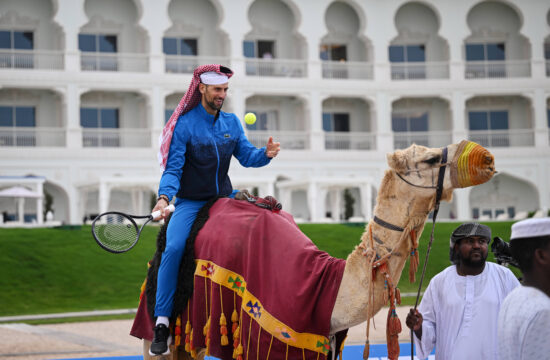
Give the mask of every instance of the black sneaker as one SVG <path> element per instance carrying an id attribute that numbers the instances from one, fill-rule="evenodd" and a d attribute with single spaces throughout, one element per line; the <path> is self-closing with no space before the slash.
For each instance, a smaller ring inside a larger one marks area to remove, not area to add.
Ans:
<path id="1" fill-rule="evenodd" d="M 170 350 L 169 346 L 171 341 L 170 329 L 166 325 L 162 324 L 158 324 L 153 328 L 154 334 L 154 338 L 151 344 L 149 351 L 149 355 L 152 356 L 162 355 L 166 355 L 170 354 Z"/>

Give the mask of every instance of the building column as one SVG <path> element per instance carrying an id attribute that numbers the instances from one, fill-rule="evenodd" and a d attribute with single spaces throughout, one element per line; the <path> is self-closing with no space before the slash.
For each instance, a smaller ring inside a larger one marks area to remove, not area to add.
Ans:
<path id="1" fill-rule="evenodd" d="M 309 98 L 309 116 L 311 124 L 309 128 L 310 130 L 310 150 L 315 151 L 324 151 L 325 147 L 325 139 L 324 132 L 322 126 L 322 102 L 323 100 L 320 95 L 319 91 L 311 91 Z"/>
<path id="2" fill-rule="evenodd" d="M 371 206 L 372 200 L 372 187 L 370 183 L 366 183 L 360 186 L 360 195 L 362 208 L 362 212 L 366 222 L 368 222 L 372 217 L 372 212 L 373 210 Z"/>
<path id="3" fill-rule="evenodd" d="M 307 189 L 307 197 L 310 216 L 310 221 L 313 222 L 319 222 L 318 211 L 317 196 L 318 198 L 318 186 L 316 182 L 312 181 L 310 181 L 310 182 Z"/>
<path id="4" fill-rule="evenodd" d="M 150 131 L 151 139 L 151 145 L 154 150 L 159 149 L 159 138 L 165 125 L 164 120 L 165 100 L 166 92 L 159 86 L 153 86 L 151 90 L 146 92 L 149 99 L 151 114 L 151 122 L 150 126 L 151 132 Z"/>
<path id="5" fill-rule="evenodd" d="M 244 121 L 244 117 L 246 110 L 246 97 L 242 89 L 243 88 L 235 88 L 231 90 L 231 95 L 230 97 L 233 113 L 240 119 L 244 129 L 246 128 Z"/>
<path id="6" fill-rule="evenodd" d="M 110 192 L 111 188 L 109 184 L 108 184 L 104 181 L 100 179 L 99 188 L 99 212 L 100 214 L 108 211 L 108 207 L 110 198 Z"/>
<path id="7" fill-rule="evenodd" d="M 340 222 L 341 220 L 341 203 L 342 197 L 341 193 L 342 189 L 338 188 L 334 189 L 331 189 L 329 193 L 330 200 L 331 206 L 331 215 L 332 219 L 336 222 Z"/>
<path id="8" fill-rule="evenodd" d="M 220 25 L 220 27 L 228 36 L 230 44 L 229 49 L 229 53 L 231 57 L 231 63 L 230 67 L 239 78 L 244 77 L 246 73 L 242 44 L 246 34 L 252 30 L 248 17 L 248 10 L 253 1 L 254 0 L 233 0 L 229 2 L 223 1 L 218 3 L 223 7 L 223 19 Z"/>
<path id="9" fill-rule="evenodd" d="M 44 199 L 43 197 L 44 193 L 43 188 L 43 184 L 41 183 L 37 183 L 36 186 L 36 192 L 42 196 L 38 198 L 37 199 L 36 204 L 37 222 L 39 225 L 43 224 L 44 220 L 43 211 L 43 203 Z"/>
<path id="10" fill-rule="evenodd" d="M 162 42 L 164 31 L 170 27 L 171 23 L 167 10 L 170 2 L 170 0 L 157 0 L 153 1 L 142 1 L 141 4 L 143 8 L 142 16 L 139 23 L 148 32 L 149 44 L 150 67 L 149 71 L 154 74 L 160 74 L 164 73 L 164 57 L 162 45 Z"/>
<path id="11" fill-rule="evenodd" d="M 78 86 L 74 84 L 68 84 L 62 91 L 64 94 L 64 101 L 66 120 L 66 146 L 70 149 L 78 149 L 82 148 L 82 128 L 80 124 L 80 97 L 82 90 L 78 88 Z"/>
<path id="12" fill-rule="evenodd" d="M 80 52 L 78 46 L 78 36 L 80 29 L 88 20 L 88 19 L 84 11 L 84 6 L 85 0 L 57 0 L 57 11 L 53 20 L 62 27 L 64 33 L 65 45 L 65 69 L 69 72 L 80 72 Z"/>
<path id="13" fill-rule="evenodd" d="M 393 133 L 391 127 L 391 114 L 392 110 L 391 101 L 386 93 L 382 92 L 378 92 L 376 95 L 376 110 L 377 114 L 376 118 L 377 142 L 377 150 L 382 153 L 388 153 L 393 151 L 394 149 Z"/>
<path id="14" fill-rule="evenodd" d="M 281 203 L 283 205 L 283 209 L 287 212 L 291 214 L 292 214 L 292 199 L 291 195 L 292 193 L 292 189 L 287 187 L 279 187 L 279 195 L 280 199 L 278 199 Z"/>
<path id="15" fill-rule="evenodd" d="M 449 52 L 450 80 L 463 80 L 465 73 L 465 56 L 463 56 L 464 48 L 464 40 L 470 35 L 470 30 L 466 22 L 468 9 L 472 8 L 471 0 L 467 3 L 463 2 L 447 2 L 438 4 L 438 8 L 441 18 L 446 20 L 441 22 L 439 34 L 446 40 L 449 47 Z"/>
<path id="16" fill-rule="evenodd" d="M 332 0 L 317 0 L 314 2 L 310 2 L 298 1 L 293 3 L 299 10 L 300 14 L 307 14 L 307 16 L 302 16 L 300 24 L 297 32 L 304 36 L 307 48 L 307 54 L 306 58 L 308 65 L 308 78 L 317 80 L 322 78 L 321 67 L 322 69 L 322 62 L 320 59 L 319 55 L 321 40 L 324 35 L 328 33 L 324 21 L 320 25 L 319 20 L 325 18 L 324 13 L 327 8 L 329 3 Z"/>
<path id="17" fill-rule="evenodd" d="M 453 92 L 451 98 L 450 105 L 451 109 L 452 125 L 452 142 L 457 143 L 463 140 L 468 138 L 468 126 L 466 123 L 466 103 L 464 94 L 460 92 Z"/>
<path id="18" fill-rule="evenodd" d="M 457 221 L 467 221 L 471 219 L 471 212 L 469 198 L 470 191 L 471 187 L 466 189 L 459 189 L 453 193 L 453 196 L 456 201 Z"/>
<path id="19" fill-rule="evenodd" d="M 545 90 L 541 88 L 535 90 L 532 99 L 532 105 L 534 117 L 533 121 L 534 125 L 535 147 L 540 148 L 546 148 L 550 145 L 549 142 L 549 131 L 547 115 L 547 110 Z"/>

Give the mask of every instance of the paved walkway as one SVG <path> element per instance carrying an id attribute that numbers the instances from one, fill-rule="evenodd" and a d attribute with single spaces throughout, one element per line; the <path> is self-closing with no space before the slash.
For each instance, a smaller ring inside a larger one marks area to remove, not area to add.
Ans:
<path id="1" fill-rule="evenodd" d="M 142 351 L 142 341 L 129 335 L 132 320 L 113 320 L 109 321 L 86 322 L 43 325 L 29 325 L 22 323 L 0 324 L 0 360 L 28 360 L 90 358 L 140 355 Z M 385 343 L 385 325 L 387 314 L 387 308 L 383 308 L 375 317 L 376 330 L 371 323 L 370 340 L 371 344 Z M 363 345 L 365 342 L 366 322 L 349 330 L 346 345 Z M 410 342 L 409 332 L 404 324 L 404 320 L 408 311 L 408 306 L 396 309 L 403 326 L 403 331 L 400 336 L 400 342 L 406 343 Z"/>

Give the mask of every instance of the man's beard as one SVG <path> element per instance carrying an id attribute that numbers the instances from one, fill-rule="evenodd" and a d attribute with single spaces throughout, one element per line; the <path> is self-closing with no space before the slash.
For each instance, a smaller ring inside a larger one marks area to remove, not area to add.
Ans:
<path id="1" fill-rule="evenodd" d="M 462 257 L 461 254 L 458 254 L 459 262 L 468 267 L 474 268 L 478 268 L 483 267 L 485 263 L 488 256 L 488 252 L 484 255 L 481 251 L 481 258 L 478 260 L 473 260 L 471 259 L 471 255 L 468 257 Z"/>
<path id="2" fill-rule="evenodd" d="M 210 101 L 207 100 L 206 102 L 209 107 L 214 110 L 221 110 L 222 106 L 223 107 L 224 102 L 223 100 L 219 106 L 219 108 L 216 104 L 214 100 Z"/>

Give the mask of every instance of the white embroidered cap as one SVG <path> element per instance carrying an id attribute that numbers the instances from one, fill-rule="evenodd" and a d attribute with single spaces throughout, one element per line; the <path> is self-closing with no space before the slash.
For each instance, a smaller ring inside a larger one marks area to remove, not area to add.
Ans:
<path id="1" fill-rule="evenodd" d="M 211 72 L 206 72 L 201 74 L 200 77 L 201 83 L 202 83 L 206 85 L 216 85 L 223 84 L 227 83 L 229 78 L 226 75 L 220 74 L 216 72 L 210 71 Z"/>
<path id="2" fill-rule="evenodd" d="M 512 225 L 511 232 L 511 240 L 544 236 L 550 236 L 550 218 L 533 218 L 529 219 L 523 220 Z"/>

